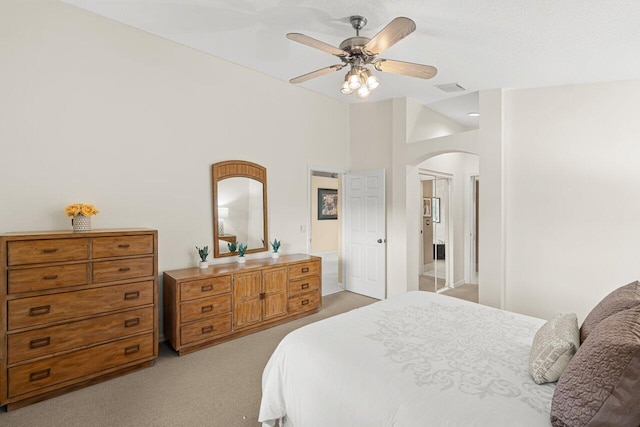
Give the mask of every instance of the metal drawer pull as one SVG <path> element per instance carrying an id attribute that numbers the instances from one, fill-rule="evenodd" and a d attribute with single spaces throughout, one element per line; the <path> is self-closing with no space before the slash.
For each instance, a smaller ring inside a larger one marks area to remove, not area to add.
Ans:
<path id="1" fill-rule="evenodd" d="M 139 291 L 131 291 L 133 292 L 129 292 L 125 293 L 124 298 L 126 300 L 130 300 L 139 298 Z"/>
<path id="2" fill-rule="evenodd" d="M 50 376 L 50 368 L 47 368 L 47 369 L 31 373 L 30 373 L 29 377 L 29 381 L 35 381 L 40 380 L 46 378 Z"/>
<path id="3" fill-rule="evenodd" d="M 203 285 L 201 288 L 201 291 L 204 292 L 211 291 L 213 289 L 213 285 L 211 284 L 207 285 Z"/>
<path id="4" fill-rule="evenodd" d="M 120 268 L 119 269 L 120 272 L 125 272 L 130 270 L 130 267 L 122 267 Z"/>
<path id="5" fill-rule="evenodd" d="M 57 248 L 53 248 L 51 249 L 43 249 L 43 253 L 54 253 L 58 251 L 58 249 Z"/>
<path id="6" fill-rule="evenodd" d="M 130 246 L 130 244 L 119 244 L 118 247 L 121 248 L 129 248 Z"/>
<path id="7" fill-rule="evenodd" d="M 202 306 L 201 309 L 201 313 L 204 313 L 209 312 L 213 310 L 213 306 L 211 305 L 207 305 L 209 306 Z"/>
<path id="8" fill-rule="evenodd" d="M 213 330 L 213 326 L 211 325 L 209 326 L 201 328 L 202 334 L 211 333 Z"/>
<path id="9" fill-rule="evenodd" d="M 58 278 L 58 275 L 56 274 L 52 275 L 48 275 L 43 277 L 44 280 L 53 280 Z"/>
<path id="10" fill-rule="evenodd" d="M 307 267 L 303 267 L 305 268 L 302 268 L 301 272 L 304 273 L 305 273 L 309 272 L 309 268 Z"/>
<path id="11" fill-rule="evenodd" d="M 48 314 L 50 311 L 51 306 L 49 305 L 44 305 L 46 306 L 42 306 L 34 307 L 30 308 L 29 313 L 30 316 L 35 316 L 39 315 Z"/>
<path id="12" fill-rule="evenodd" d="M 305 305 L 309 304 L 309 300 L 307 299 L 306 299 L 302 301 L 301 304 L 301 305 Z"/>
<path id="13" fill-rule="evenodd" d="M 301 289 L 307 289 L 309 286 L 309 284 L 307 283 L 305 283 L 301 285 Z"/>
<path id="14" fill-rule="evenodd" d="M 129 327 L 131 327 L 139 325 L 140 321 L 140 319 L 139 318 L 135 318 L 133 319 L 129 319 L 124 322 L 124 326 L 128 328 Z"/>
<path id="15" fill-rule="evenodd" d="M 42 338 L 31 340 L 29 346 L 30 349 L 34 349 L 47 346 L 50 345 L 50 337 L 44 337 L 46 338 Z"/>
<path id="16" fill-rule="evenodd" d="M 140 344 L 136 345 L 125 348 L 124 353 L 126 355 L 133 354 L 139 352 L 140 348 Z"/>

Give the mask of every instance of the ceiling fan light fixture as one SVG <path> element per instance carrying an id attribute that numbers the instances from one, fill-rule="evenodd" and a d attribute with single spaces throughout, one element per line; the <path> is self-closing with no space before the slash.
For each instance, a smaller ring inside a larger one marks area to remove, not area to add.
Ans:
<path id="1" fill-rule="evenodd" d="M 350 89 L 355 90 L 359 89 L 362 85 L 362 82 L 361 77 L 359 73 L 356 69 L 352 69 L 352 70 L 349 74 L 348 81 L 348 85 Z"/>
<path id="2" fill-rule="evenodd" d="M 342 94 L 348 95 L 353 93 L 353 91 L 349 86 L 349 84 L 347 78 L 345 78 L 345 80 L 342 85 L 340 90 Z"/>
<path id="3" fill-rule="evenodd" d="M 357 98 L 361 99 L 369 96 L 371 92 L 367 86 L 366 85 L 362 85 L 357 91 L 356 94 Z"/>
<path id="4" fill-rule="evenodd" d="M 369 89 L 372 90 L 378 87 L 379 85 L 379 81 L 377 77 L 373 75 L 369 75 L 366 80 L 366 84 Z"/>

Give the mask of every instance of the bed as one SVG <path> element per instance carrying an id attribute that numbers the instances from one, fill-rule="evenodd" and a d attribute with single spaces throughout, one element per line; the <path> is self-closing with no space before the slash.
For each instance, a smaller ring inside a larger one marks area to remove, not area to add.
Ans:
<path id="1" fill-rule="evenodd" d="M 532 341 L 543 320 L 500 310 L 437 294 L 417 291 L 411 292 L 311 324 L 292 332 L 283 339 L 271 357 L 263 373 L 263 394 L 259 417 L 264 426 L 280 425 L 289 427 L 338 426 L 550 426 L 549 415 L 555 383 L 536 385 L 529 374 L 529 355 Z"/>

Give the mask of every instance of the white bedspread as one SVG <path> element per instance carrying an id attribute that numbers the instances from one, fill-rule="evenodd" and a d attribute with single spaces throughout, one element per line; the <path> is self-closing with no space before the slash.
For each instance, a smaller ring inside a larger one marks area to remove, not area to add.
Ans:
<path id="1" fill-rule="evenodd" d="M 536 385 L 530 377 L 528 367 L 529 352 L 533 337 L 544 321 L 436 294 L 424 292 L 412 292 L 308 325 L 291 333 L 283 339 L 268 362 L 263 374 L 263 392 L 259 420 L 271 427 L 281 418 L 285 426 L 303 427 L 324 426 L 338 427 L 345 426 L 549 426 L 550 405 L 555 384 Z"/>

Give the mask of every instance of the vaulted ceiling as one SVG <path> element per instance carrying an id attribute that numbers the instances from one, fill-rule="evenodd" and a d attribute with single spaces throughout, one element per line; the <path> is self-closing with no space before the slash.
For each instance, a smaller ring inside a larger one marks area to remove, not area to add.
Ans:
<path id="1" fill-rule="evenodd" d="M 348 21 L 350 15 L 363 15 L 369 21 L 360 34 L 370 38 L 395 17 L 406 16 L 416 21 L 417 30 L 383 53 L 381 57 L 436 66 L 439 72 L 433 79 L 425 80 L 379 72 L 380 87 L 365 101 L 341 94 L 339 90 L 346 70 L 329 74 L 300 84 L 310 90 L 347 102 L 372 102 L 398 97 L 410 97 L 473 127 L 474 121 L 465 114 L 478 106 L 475 91 L 496 88 L 526 88 L 640 78 L 640 0 L 309 0 L 303 1 L 277 0 L 62 0 L 101 15 L 286 81 L 293 77 L 341 62 L 331 55 L 288 40 L 284 35 L 289 32 L 299 32 L 335 46 L 355 33 Z M 461 93 L 447 94 L 434 86 L 457 82 L 467 90 Z"/>

